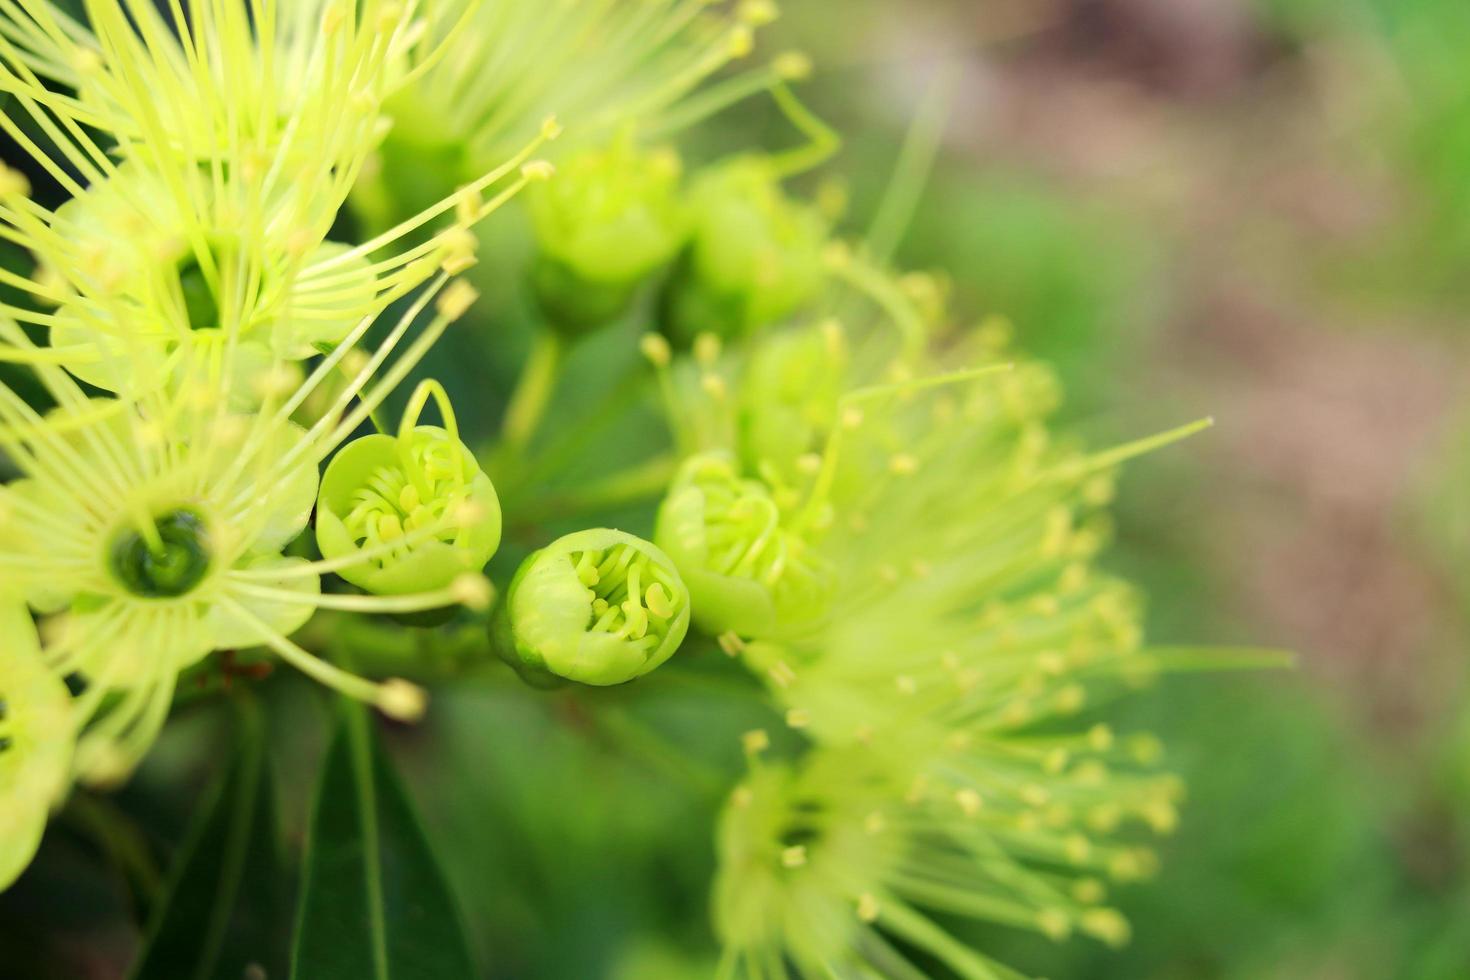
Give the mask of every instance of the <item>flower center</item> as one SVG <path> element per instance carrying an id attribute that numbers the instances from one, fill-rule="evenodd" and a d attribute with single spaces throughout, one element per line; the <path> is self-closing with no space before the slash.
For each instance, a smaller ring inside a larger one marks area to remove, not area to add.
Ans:
<path id="1" fill-rule="evenodd" d="M 612 634 L 645 651 L 656 649 L 668 634 L 671 622 L 677 615 L 680 590 L 667 571 L 636 548 L 620 544 L 608 549 L 575 551 L 568 554 L 579 580 L 588 588 L 592 600 L 588 631 Z"/>
<path id="2" fill-rule="evenodd" d="M 200 265 L 197 255 L 191 252 L 178 262 L 177 274 L 189 330 L 215 329 L 220 326 L 220 312 L 216 297 Z"/>
<path id="3" fill-rule="evenodd" d="M 203 518 L 195 512 L 180 508 L 156 518 L 154 540 L 132 528 L 123 528 L 113 540 L 110 559 L 110 568 L 128 591 L 143 598 L 172 598 L 188 594 L 204 579 L 210 570 L 211 560 Z"/>
<path id="4" fill-rule="evenodd" d="M 381 465 L 351 497 L 352 507 L 344 520 L 345 527 L 361 547 L 372 547 L 391 543 L 414 531 L 443 522 L 443 529 L 433 536 L 437 540 L 452 544 L 459 532 L 457 523 L 443 520 L 451 508 L 465 501 L 467 494 L 461 480 L 457 479 L 455 455 L 459 448 L 448 440 L 415 439 L 409 451 L 410 465 Z M 377 563 L 381 568 L 394 559 L 396 552 L 379 557 Z"/>

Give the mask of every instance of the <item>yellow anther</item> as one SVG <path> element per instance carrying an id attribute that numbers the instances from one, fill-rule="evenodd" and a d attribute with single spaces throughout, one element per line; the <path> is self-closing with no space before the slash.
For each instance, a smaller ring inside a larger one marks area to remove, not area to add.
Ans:
<path id="1" fill-rule="evenodd" d="M 471 187 L 462 187 L 455 195 L 455 210 L 456 222 L 459 227 L 465 228 L 476 223 L 479 219 L 483 203 L 479 193 Z"/>
<path id="2" fill-rule="evenodd" d="M 1149 803 L 1142 810 L 1142 815 L 1153 831 L 1158 834 L 1171 834 L 1178 826 L 1178 811 L 1170 802 L 1158 800 Z"/>
<path id="3" fill-rule="evenodd" d="M 397 721 L 415 722 L 421 719 L 426 712 L 428 700 L 427 694 L 421 687 L 403 679 L 391 679 L 379 685 L 375 702 L 377 708 L 385 715 Z"/>
<path id="4" fill-rule="evenodd" d="M 103 57 L 94 49 L 86 47 L 77 47 L 72 58 L 72 66 L 78 74 L 85 76 L 94 74 L 102 69 L 104 65 Z"/>
<path id="5" fill-rule="evenodd" d="M 463 316 L 478 298 L 479 294 L 475 288 L 463 280 L 456 280 L 448 285 L 438 298 L 436 307 L 440 314 L 451 320 L 455 320 Z"/>
<path id="6" fill-rule="evenodd" d="M 843 270 L 848 268 L 852 265 L 853 259 L 851 248 L 845 243 L 840 241 L 833 241 L 826 246 L 823 252 L 823 258 L 828 267 L 837 270 Z"/>
<path id="7" fill-rule="evenodd" d="M 781 865 L 788 869 L 795 869 L 803 866 L 807 863 L 808 857 L 806 846 L 796 845 L 784 849 L 781 854 Z"/>
<path id="8" fill-rule="evenodd" d="M 1030 702 L 1019 698 L 1010 701 L 1002 711 L 1002 721 L 1009 726 L 1016 726 L 1024 724 L 1032 720 L 1033 712 Z"/>
<path id="9" fill-rule="evenodd" d="M 693 346 L 693 353 L 697 362 L 703 366 L 708 367 L 713 366 L 720 356 L 722 345 L 719 337 L 713 333 L 701 332 L 696 336 Z"/>
<path id="10" fill-rule="evenodd" d="M 717 636 L 717 642 L 723 652 L 732 657 L 737 656 L 745 650 L 746 646 L 744 640 L 731 630 Z"/>
<path id="11" fill-rule="evenodd" d="M 1104 900 L 1106 896 L 1106 889 L 1102 882 L 1095 878 L 1088 877 L 1076 879 L 1071 888 L 1071 892 L 1074 899 L 1080 903 L 1089 905 L 1098 903 Z"/>
<path id="12" fill-rule="evenodd" d="M 15 196 L 29 196 L 31 189 L 29 181 L 22 172 L 0 163 L 0 198 Z"/>
<path id="13" fill-rule="evenodd" d="M 886 821 L 882 813 L 878 811 L 873 811 L 868 814 L 864 821 L 864 831 L 871 836 L 875 836 L 883 832 L 886 828 Z"/>
<path id="14" fill-rule="evenodd" d="M 478 242 L 473 233 L 464 227 L 454 227 L 443 234 L 441 238 L 443 246 L 443 258 L 440 264 L 442 271 L 455 276 L 473 266 L 477 260 L 476 254 Z"/>
<path id="15" fill-rule="evenodd" d="M 481 611 L 488 609 L 494 597 L 494 590 L 489 580 L 483 575 L 478 573 L 465 573 L 455 578 L 450 587 L 451 594 L 458 603 L 472 610 Z"/>
<path id="16" fill-rule="evenodd" d="M 555 165 L 546 160 L 533 160 L 523 165 L 521 169 L 522 176 L 529 181 L 542 181 L 549 180 L 556 172 Z"/>
<path id="17" fill-rule="evenodd" d="M 671 599 L 662 583 L 655 583 L 645 591 L 644 600 L 649 611 L 661 619 L 667 619 L 673 616 L 674 610 Z"/>
<path id="18" fill-rule="evenodd" d="M 477 501 L 466 499 L 456 504 L 448 514 L 454 526 L 461 528 L 469 528 L 477 526 L 485 520 L 488 515 L 487 509 Z"/>
<path id="19" fill-rule="evenodd" d="M 1064 714 L 1071 714 L 1081 710 L 1086 702 L 1086 691 L 1080 684 L 1072 684 L 1064 687 L 1057 692 L 1054 704 L 1057 711 Z"/>
<path id="20" fill-rule="evenodd" d="M 811 722 L 811 717 L 810 713 L 807 709 L 797 708 L 793 708 L 787 711 L 785 718 L 786 723 L 790 728 L 799 730 L 808 727 Z"/>
<path id="21" fill-rule="evenodd" d="M 756 27 L 763 26 L 772 22 L 779 17 L 779 7 L 771 0 L 743 0 L 738 9 L 737 15 L 743 23 Z"/>
<path id="22" fill-rule="evenodd" d="M 376 528 L 379 537 L 385 541 L 395 540 L 403 536 L 403 529 L 397 514 L 385 513 L 378 516 Z"/>
<path id="23" fill-rule="evenodd" d="M 746 25 L 739 25 L 731 29 L 728 38 L 728 53 L 731 58 L 744 58 L 752 52 L 754 47 L 754 34 Z"/>
<path id="24" fill-rule="evenodd" d="M 983 800 L 979 793 L 972 789 L 966 788 L 955 793 L 955 800 L 966 817 L 975 817 L 982 810 Z"/>
<path id="25" fill-rule="evenodd" d="M 1038 912 L 1036 921 L 1038 929 L 1049 938 L 1059 942 L 1066 939 L 1070 935 L 1072 927 L 1071 917 L 1063 909 L 1049 908 Z"/>
<path id="26" fill-rule="evenodd" d="M 857 916 L 863 923 L 872 924 L 878 920 L 880 913 L 880 907 L 877 899 L 873 894 L 865 892 L 859 898 L 857 906 Z"/>
<path id="27" fill-rule="evenodd" d="M 977 326 L 975 332 L 977 339 L 987 347 L 994 349 L 1003 347 L 1009 344 L 1014 334 L 1014 325 L 1009 318 L 996 314 L 992 314 L 981 321 Z"/>
<path id="28" fill-rule="evenodd" d="M 1053 676 L 1058 676 L 1066 672 L 1067 664 L 1065 656 L 1059 652 L 1048 650 L 1038 655 L 1037 664 L 1043 673 Z"/>
<path id="29" fill-rule="evenodd" d="M 778 687 L 785 688 L 789 687 L 796 679 L 795 671 L 784 661 L 776 661 L 769 669 L 768 674 L 771 679 Z"/>
<path id="30" fill-rule="evenodd" d="M 723 400 L 727 394 L 727 386 L 725 380 L 717 374 L 711 372 L 701 375 L 700 382 L 702 388 L 712 399 Z"/>
<path id="31" fill-rule="evenodd" d="M 747 755 L 755 755 L 763 752 L 769 748 L 770 742 L 768 733 L 762 729 L 755 729 L 742 734 L 742 745 Z"/>
<path id="32" fill-rule="evenodd" d="M 646 333 L 640 338 L 639 347 L 642 354 L 650 363 L 659 368 L 665 367 L 671 362 L 672 354 L 671 348 L 668 342 L 662 335 L 654 333 Z"/>
<path id="33" fill-rule="evenodd" d="M 542 139 L 550 141 L 558 138 L 563 131 L 563 128 L 554 114 L 546 117 L 543 121 L 540 127 L 540 132 Z"/>
<path id="34" fill-rule="evenodd" d="M 279 362 L 258 373 L 253 380 L 253 387 L 256 393 L 263 398 L 281 396 L 296 390 L 302 381 L 301 369 L 294 363 Z"/>
<path id="35" fill-rule="evenodd" d="M 773 62 L 773 67 L 777 74 L 784 79 L 793 81 L 807 78 L 812 74 L 813 66 L 811 58 L 801 51 L 788 51 L 777 56 Z"/>
<path id="36" fill-rule="evenodd" d="M 1127 944 L 1130 938 L 1131 932 L 1128 922 L 1120 913 L 1112 909 L 1101 908 L 1087 910 L 1082 913 L 1080 925 L 1084 932 L 1113 947 L 1120 947 Z"/>

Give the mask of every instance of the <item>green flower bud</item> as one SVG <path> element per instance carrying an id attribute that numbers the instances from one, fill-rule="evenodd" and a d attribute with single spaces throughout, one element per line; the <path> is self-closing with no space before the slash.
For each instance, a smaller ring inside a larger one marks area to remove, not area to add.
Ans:
<path id="1" fill-rule="evenodd" d="M 659 667 L 679 648 L 690 620 L 690 594 L 671 559 L 651 543 L 616 529 L 591 529 L 567 535 L 528 557 L 521 565 L 491 623 L 491 640 L 498 654 L 534 686 L 551 686 L 566 680 L 606 687 L 635 679 Z"/>
<path id="2" fill-rule="evenodd" d="M 740 454 L 748 470 L 759 471 L 762 466 L 773 465 L 782 478 L 795 483 L 799 458 L 824 449 L 824 440 L 833 427 L 845 381 L 846 349 L 841 329 L 834 321 L 765 336 L 751 351 L 742 374 L 738 392 Z"/>
<path id="3" fill-rule="evenodd" d="M 692 456 L 682 467 L 660 509 L 654 540 L 672 557 L 688 584 L 693 598 L 695 623 L 711 636 L 731 632 L 750 637 L 760 637 L 800 630 L 822 620 L 830 603 L 832 569 L 814 546 L 814 531 L 796 511 L 797 500 L 778 500 L 778 492 L 761 480 L 742 478 L 732 457 L 721 451 Z"/>
<path id="4" fill-rule="evenodd" d="M 356 439 L 339 450 L 322 477 L 315 534 L 322 555 L 329 560 L 357 557 L 336 570 L 341 577 L 366 590 L 384 596 L 444 589 L 465 573 L 478 573 L 498 549 L 501 532 L 501 511 L 496 491 L 469 449 L 458 438 L 452 411 L 437 382 L 426 382 L 415 392 L 397 435 L 375 434 Z M 449 428 L 414 424 L 429 395 L 438 397 Z"/>
<path id="5" fill-rule="evenodd" d="M 751 157 L 736 160 L 702 173 L 690 192 L 691 241 L 663 297 L 663 329 L 670 339 L 687 346 L 697 334 L 709 332 L 722 337 L 736 337 L 789 315 L 816 293 L 824 279 L 823 254 L 829 230 L 816 208 L 786 197 L 773 170 L 763 159 Z"/>
<path id="6" fill-rule="evenodd" d="M 643 151 L 622 137 L 603 150 L 582 152 L 559 166 L 556 178 L 528 190 L 527 199 L 540 251 L 532 277 L 537 300 L 555 328 L 575 335 L 616 318 L 627 309 L 637 286 L 670 260 L 683 241 L 684 223 L 679 196 L 680 160 L 670 149 Z"/>

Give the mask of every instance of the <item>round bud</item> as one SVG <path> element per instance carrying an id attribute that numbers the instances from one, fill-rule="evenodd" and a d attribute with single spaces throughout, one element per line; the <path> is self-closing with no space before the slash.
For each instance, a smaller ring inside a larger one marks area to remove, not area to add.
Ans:
<path id="1" fill-rule="evenodd" d="M 442 428 L 422 424 L 397 436 L 374 434 L 353 441 L 340 449 L 322 476 L 315 535 L 323 556 L 330 560 L 355 556 L 359 558 L 336 569 L 341 577 L 375 594 L 403 594 L 447 588 L 466 572 L 479 572 L 498 549 L 501 531 L 501 511 L 496 491 L 468 448 Z"/>
<path id="2" fill-rule="evenodd" d="M 604 149 L 579 153 L 560 165 L 555 179 L 530 188 L 526 195 L 539 249 L 533 279 L 536 298 L 553 327 L 565 333 L 579 334 L 613 320 L 627 309 L 637 286 L 670 260 L 683 241 L 684 224 L 679 194 L 680 162 L 670 150 L 643 151 L 623 137 Z"/>
<path id="3" fill-rule="evenodd" d="M 838 404 L 844 389 L 846 353 L 841 327 L 831 321 L 823 324 L 763 335 L 752 347 L 738 386 L 740 456 L 747 468 L 757 471 L 764 464 L 773 464 L 784 479 L 795 482 L 802 457 L 823 450 L 824 440 L 836 421 Z"/>
<path id="4" fill-rule="evenodd" d="M 671 339 L 685 347 L 702 332 L 731 338 L 790 315 L 820 289 L 824 274 L 823 251 L 828 236 L 827 224 L 815 208 L 786 197 L 772 168 L 762 158 L 741 158 L 708 170 L 696 180 L 689 196 L 690 242 L 667 286 L 662 303 L 662 328 Z"/>
<path id="5" fill-rule="evenodd" d="M 491 641 L 498 654 L 534 686 L 553 686 L 565 680 L 602 687 L 626 682 L 650 672 L 668 660 L 682 643 L 690 620 L 690 595 L 672 560 L 653 544 L 616 529 L 591 529 L 567 535 L 528 557 L 521 565 L 491 622 Z"/>
<path id="6" fill-rule="evenodd" d="M 822 621 L 829 607 L 833 575 L 830 565 L 815 547 L 812 537 L 796 516 L 786 513 L 765 481 L 742 477 L 732 456 L 721 451 L 696 455 L 684 463 L 659 511 L 654 540 L 672 557 L 688 583 L 694 604 L 694 620 L 701 630 L 714 636 L 729 632 L 748 637 L 764 637 L 799 631 Z"/>

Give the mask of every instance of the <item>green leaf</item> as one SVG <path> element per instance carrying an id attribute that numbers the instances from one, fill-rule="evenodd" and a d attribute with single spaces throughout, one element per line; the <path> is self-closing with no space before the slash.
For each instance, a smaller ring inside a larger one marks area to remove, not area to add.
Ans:
<path id="1" fill-rule="evenodd" d="M 456 907 L 411 804 L 360 706 L 343 702 L 341 723 L 325 760 L 310 830 L 291 976 L 297 980 L 435 980 L 474 977 L 475 972 Z"/>
<path id="2" fill-rule="evenodd" d="M 229 769 L 201 799 L 185 845 L 174 865 L 166 890 L 150 921 L 147 942 L 130 975 L 133 980 L 236 980 L 253 968 L 267 976 L 282 976 L 287 944 L 287 881 L 281 859 L 275 801 L 255 706 L 242 707 L 238 754 Z"/>

